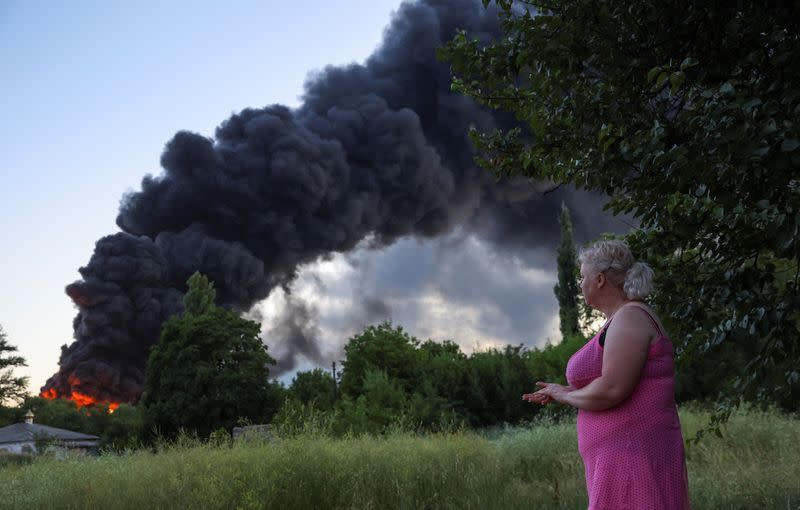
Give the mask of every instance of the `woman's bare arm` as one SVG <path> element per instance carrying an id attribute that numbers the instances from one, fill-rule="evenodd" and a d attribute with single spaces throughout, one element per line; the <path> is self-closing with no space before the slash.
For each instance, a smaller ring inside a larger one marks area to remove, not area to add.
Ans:
<path id="1" fill-rule="evenodd" d="M 542 388 L 538 393 L 549 396 L 555 400 L 580 409 L 595 410 L 603 410 L 616 406 L 630 396 L 638 384 L 647 358 L 651 340 L 656 333 L 646 314 L 639 310 L 633 310 L 634 306 L 628 306 L 618 311 L 606 333 L 601 376 L 582 388 L 571 392 L 561 385 L 544 383 L 538 383 Z"/>

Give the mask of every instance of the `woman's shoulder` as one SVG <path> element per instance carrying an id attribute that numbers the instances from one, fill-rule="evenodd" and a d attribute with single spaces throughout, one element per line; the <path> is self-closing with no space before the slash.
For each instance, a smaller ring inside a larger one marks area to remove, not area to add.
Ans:
<path id="1" fill-rule="evenodd" d="M 619 325 L 630 327 L 635 327 L 643 330 L 652 331 L 653 336 L 657 337 L 665 335 L 663 326 L 654 311 L 646 303 L 638 301 L 635 301 L 624 304 L 615 314 L 615 319 L 617 319 Z"/>

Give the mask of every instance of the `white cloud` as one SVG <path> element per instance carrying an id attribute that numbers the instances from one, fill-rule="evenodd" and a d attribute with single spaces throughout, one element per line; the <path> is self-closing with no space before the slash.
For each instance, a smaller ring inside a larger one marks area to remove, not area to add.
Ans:
<path id="1" fill-rule="evenodd" d="M 348 254 L 336 254 L 303 267 L 291 288 L 291 300 L 300 301 L 313 312 L 317 334 L 316 342 L 325 359 L 334 360 L 343 359 L 343 348 L 348 339 L 370 325 L 385 320 L 390 320 L 421 340 L 453 340 L 467 353 L 521 343 L 533 347 L 560 340 L 557 306 L 552 289 L 555 282 L 555 255 L 543 248 L 522 253 L 502 251 L 495 245 L 472 236 L 456 232 L 443 238 L 427 240 L 408 238 L 382 249 L 370 249 L 367 242 Z M 289 311 L 289 299 L 281 288 L 276 288 L 266 300 L 254 306 L 250 316 L 261 321 L 266 332 Z M 310 361 L 300 357 L 296 369 L 308 370 L 314 366 Z M 271 353 L 281 352 L 280 339 L 270 338 Z"/>

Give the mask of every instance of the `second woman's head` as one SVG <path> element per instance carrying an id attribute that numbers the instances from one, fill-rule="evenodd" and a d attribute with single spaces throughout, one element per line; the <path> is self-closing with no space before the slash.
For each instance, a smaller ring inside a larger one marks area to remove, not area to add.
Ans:
<path id="1" fill-rule="evenodd" d="M 628 246 L 624 241 L 614 240 L 605 240 L 597 242 L 582 250 L 578 257 L 581 267 L 581 290 L 588 305 L 601 311 L 608 302 L 621 299 L 634 300 L 644 300 L 652 291 L 653 270 L 645 263 L 635 260 Z"/>

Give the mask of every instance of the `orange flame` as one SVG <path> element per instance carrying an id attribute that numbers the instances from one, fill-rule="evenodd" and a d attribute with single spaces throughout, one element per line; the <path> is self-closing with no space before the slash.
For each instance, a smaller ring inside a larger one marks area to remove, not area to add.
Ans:
<path id="1" fill-rule="evenodd" d="M 107 404 L 109 414 L 114 413 L 115 410 L 119 408 L 120 403 L 116 402 L 104 401 L 99 400 L 89 395 L 73 390 L 67 400 L 70 400 L 75 403 L 78 408 L 89 407 L 94 407 L 98 405 Z M 50 388 L 40 394 L 41 397 L 50 400 L 54 400 L 59 397 L 58 393 L 54 388 Z"/>
<path id="2" fill-rule="evenodd" d="M 73 391 L 70 398 L 76 403 L 78 407 L 88 407 L 93 406 L 97 403 L 96 399 L 88 395 L 75 391 Z"/>
<path id="3" fill-rule="evenodd" d="M 45 391 L 42 392 L 40 396 L 44 398 L 49 400 L 53 400 L 57 398 L 58 396 L 56 391 L 55 388 L 50 388 Z"/>

